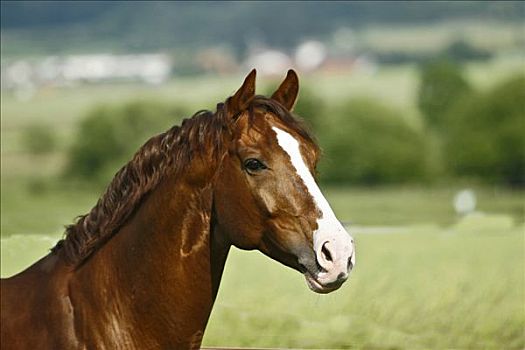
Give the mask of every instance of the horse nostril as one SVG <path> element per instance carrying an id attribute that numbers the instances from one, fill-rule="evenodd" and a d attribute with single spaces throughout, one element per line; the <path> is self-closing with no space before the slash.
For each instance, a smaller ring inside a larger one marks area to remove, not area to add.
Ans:
<path id="1" fill-rule="evenodd" d="M 353 255 L 348 258 L 347 270 L 350 271 L 352 270 L 353 266 L 352 259 Z"/>
<path id="2" fill-rule="evenodd" d="M 322 249 L 321 251 L 323 255 L 323 258 L 327 261 L 332 262 L 333 260 L 332 256 L 329 250 L 326 245 L 327 245 L 328 242 L 325 242 L 322 247 Z"/>

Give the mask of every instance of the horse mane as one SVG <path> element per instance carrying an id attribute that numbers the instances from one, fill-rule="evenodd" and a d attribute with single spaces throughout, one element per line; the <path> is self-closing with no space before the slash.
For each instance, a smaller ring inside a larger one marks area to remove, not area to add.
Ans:
<path id="1" fill-rule="evenodd" d="M 81 264 L 99 247 L 108 240 L 121 228 L 140 205 L 145 196 L 153 190 L 168 173 L 179 174 L 189 164 L 192 159 L 208 150 L 212 159 L 218 161 L 225 151 L 224 133 L 229 133 L 228 101 L 218 104 L 216 113 L 205 110 L 197 112 L 190 118 L 184 119 L 180 127 L 175 125 L 167 131 L 151 138 L 138 150 L 130 161 L 117 172 L 111 182 L 90 212 L 77 218 L 75 223 L 66 226 L 65 236 L 51 249 L 52 253 L 61 253 L 67 263 L 73 265 Z M 254 109 L 261 109 L 273 113 L 285 124 L 297 132 L 301 137 L 315 145 L 317 151 L 317 144 L 300 120 L 295 117 L 277 102 L 262 96 L 256 96 L 248 108 L 251 121 L 254 117 Z"/>

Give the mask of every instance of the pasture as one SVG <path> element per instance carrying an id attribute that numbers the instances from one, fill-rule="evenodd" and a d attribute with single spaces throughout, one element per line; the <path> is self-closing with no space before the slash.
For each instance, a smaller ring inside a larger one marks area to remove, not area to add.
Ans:
<path id="1" fill-rule="evenodd" d="M 349 283 L 340 290 L 325 296 L 314 295 L 307 289 L 300 275 L 286 270 L 256 253 L 233 252 L 228 264 L 216 307 L 213 312 L 205 343 L 209 344 L 303 348 L 438 348 L 524 348 L 523 263 L 523 227 L 504 230 L 496 228 L 480 230 L 484 225 L 481 221 L 474 230 L 439 229 L 432 227 L 404 227 L 392 232 L 361 234 L 356 230 L 357 252 L 357 264 Z"/>
<path id="2" fill-rule="evenodd" d="M 321 348 L 525 348 L 525 291 L 524 192 L 474 186 L 478 199 L 478 209 L 487 215 L 473 216 L 461 221 L 453 211 L 451 203 L 454 193 L 466 185 L 460 183 L 429 187 L 355 188 L 326 188 L 327 196 L 340 219 L 351 224 L 357 243 L 357 264 L 349 282 L 333 294 L 321 296 L 309 291 L 302 276 L 255 252 L 231 251 L 217 300 L 204 340 L 204 346 L 231 346 Z M 159 87 L 128 85 L 85 86 L 73 89 L 51 88 L 40 90 L 31 100 L 18 100 L 12 95 L 2 92 L 1 245 L 1 277 L 16 273 L 44 254 L 62 234 L 64 225 L 72 222 L 75 216 L 87 212 L 95 203 L 101 190 L 63 182 L 59 176 L 66 147 L 71 144 L 78 121 L 97 103 L 121 103 L 130 99 L 155 99 L 179 102 L 195 108 L 212 108 L 238 85 L 239 77 L 206 77 L 195 79 L 184 78 Z M 304 76 L 304 84 L 315 86 L 321 98 L 328 103 L 357 95 L 373 96 L 404 112 L 403 116 L 417 127 L 420 119 L 415 103 L 417 79 L 415 66 L 379 68 L 375 73 L 358 71 L 342 75 Z M 466 71 L 477 88 L 483 89 L 506 77 L 523 64 L 518 56 L 468 66 Z M 51 154 L 37 156 L 26 152 L 21 141 L 24 128 L 35 123 L 52 127 L 58 138 L 58 146 Z"/>
<path id="3" fill-rule="evenodd" d="M 233 248 L 229 257 L 218 298 L 205 337 L 204 345 L 317 348 L 522 348 L 525 344 L 524 273 L 525 253 L 524 249 L 523 194 L 509 191 L 500 192 L 481 188 L 477 190 L 480 209 L 491 214 L 460 220 L 452 210 L 453 189 L 393 188 L 371 189 L 327 188 L 328 197 L 340 219 L 356 223 L 350 226 L 357 241 L 357 264 L 349 282 L 333 294 L 317 295 L 309 291 L 302 276 L 269 259 L 258 252 L 246 252 Z M 10 205 L 2 205 L 2 230 L 12 234 L 3 236 L 1 243 L 1 277 L 16 273 L 47 252 L 61 234 L 61 225 L 70 222 L 72 217 L 89 209 L 96 199 L 94 194 L 88 191 L 47 190 L 36 196 L 31 196 L 20 181 L 16 186 L 3 188 L 2 199 Z"/>
<path id="4" fill-rule="evenodd" d="M 317 295 L 309 291 L 301 275 L 270 260 L 258 252 L 231 251 L 216 304 L 205 336 L 204 345 L 268 347 L 321 348 L 521 348 L 525 345 L 524 274 L 524 227 L 502 217 L 486 216 L 471 219 L 464 223 L 445 227 L 434 225 L 413 225 L 378 228 L 359 226 L 354 229 L 357 245 L 357 264 L 349 282 L 333 294 Z M 15 235 L 2 239 L 2 276 L 10 275 L 45 253 L 60 235 Z"/>

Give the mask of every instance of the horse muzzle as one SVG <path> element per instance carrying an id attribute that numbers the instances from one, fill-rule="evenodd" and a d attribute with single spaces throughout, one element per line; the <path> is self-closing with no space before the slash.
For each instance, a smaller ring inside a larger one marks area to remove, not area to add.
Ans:
<path id="1" fill-rule="evenodd" d="M 355 247 L 353 239 L 345 232 L 345 235 L 332 236 L 323 242 L 314 243 L 314 248 L 315 262 L 312 262 L 313 259 L 298 261 L 301 266 L 300 271 L 304 274 L 307 285 L 313 291 L 317 293 L 326 294 L 338 289 L 349 277 L 349 275 L 355 264 Z"/>

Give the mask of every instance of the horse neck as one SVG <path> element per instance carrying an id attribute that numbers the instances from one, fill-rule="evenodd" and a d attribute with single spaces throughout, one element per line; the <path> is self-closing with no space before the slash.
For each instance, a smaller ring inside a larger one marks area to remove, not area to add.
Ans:
<path id="1" fill-rule="evenodd" d="M 216 297 L 229 246 L 215 227 L 212 213 L 213 189 L 210 181 L 201 183 L 182 178 L 166 178 L 145 200 L 130 221 L 77 271 L 76 284 L 84 294 L 98 293 L 100 295 L 84 295 L 91 305 L 93 315 L 103 310 L 106 315 L 102 317 L 110 320 L 117 315 L 128 329 L 133 329 L 133 338 L 137 339 L 137 331 L 145 342 L 150 338 L 150 345 L 171 346 L 195 342 L 199 343 Z M 101 288 L 92 288 L 94 284 Z"/>

